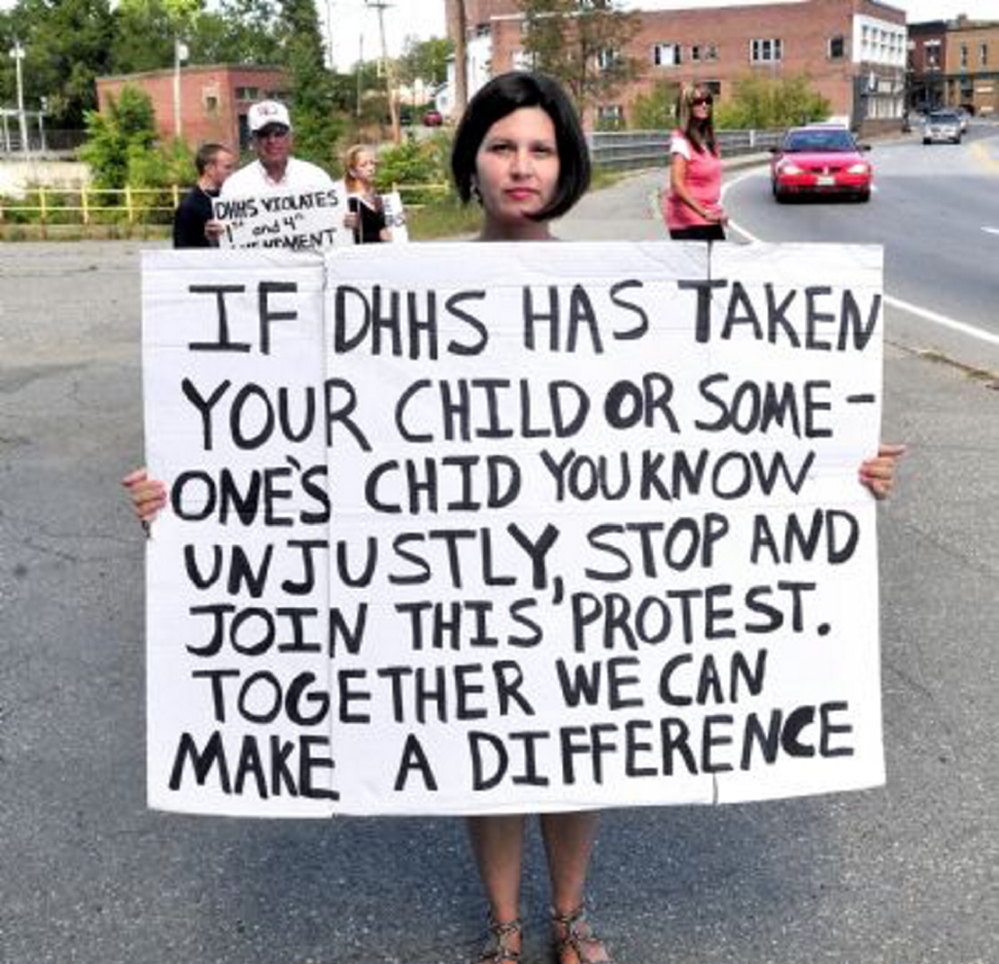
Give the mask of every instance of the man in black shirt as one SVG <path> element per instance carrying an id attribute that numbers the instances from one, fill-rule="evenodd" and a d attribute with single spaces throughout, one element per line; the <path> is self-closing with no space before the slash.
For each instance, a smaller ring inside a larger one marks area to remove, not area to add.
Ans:
<path id="1" fill-rule="evenodd" d="M 205 225 L 213 217 L 212 198 L 217 197 L 223 183 L 234 170 L 235 159 L 232 153 L 222 145 L 210 142 L 199 148 L 195 158 L 195 162 L 199 177 L 197 184 L 181 201 L 174 215 L 173 234 L 173 244 L 175 248 L 210 247 L 214 245 L 205 234 Z"/>

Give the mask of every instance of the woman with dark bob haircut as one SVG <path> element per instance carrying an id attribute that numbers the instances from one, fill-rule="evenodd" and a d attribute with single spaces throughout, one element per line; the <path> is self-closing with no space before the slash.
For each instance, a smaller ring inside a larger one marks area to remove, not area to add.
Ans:
<path id="1" fill-rule="evenodd" d="M 480 241 L 551 240 L 549 220 L 567 212 L 587 188 L 590 169 L 586 146 L 574 108 L 558 84 L 546 77 L 518 72 L 494 78 L 472 99 L 458 129 L 452 159 L 453 174 L 463 201 L 475 198 L 484 212 Z M 559 964 L 611 964 L 606 948 L 584 916 L 584 889 L 598 822 L 596 811 L 540 814 L 540 822 L 551 889 L 551 929 Z M 489 904 L 490 942 L 478 959 L 479 964 L 518 964 L 521 958 L 520 892 L 525 813 L 468 817 L 471 845 Z M 167 502 L 166 486 L 139 469 L 124 478 L 136 515 L 148 526 Z M 861 466 L 860 479 L 882 497 L 892 488 L 893 462 L 902 449 L 890 447 Z"/>
<path id="2" fill-rule="evenodd" d="M 541 222 L 560 217 L 569 211 L 588 188 L 590 180 L 590 164 L 588 148 L 576 110 L 566 94 L 556 81 L 542 74 L 522 72 L 512 72 L 495 77 L 477 92 L 470 102 L 457 129 L 452 152 L 451 163 L 454 180 L 460 197 L 465 204 L 474 198 L 482 203 L 476 170 L 477 158 L 486 135 L 495 123 L 524 108 L 538 108 L 550 118 L 553 126 L 559 164 L 559 171 L 555 192 L 546 206 L 528 215 L 533 221 Z M 491 212 L 488 205 L 482 204 L 487 220 Z"/>
<path id="3" fill-rule="evenodd" d="M 492 79 L 472 98 L 457 130 L 452 157 L 452 171 L 459 194 L 465 203 L 474 198 L 482 207 L 483 221 L 479 241 L 552 240 L 548 221 L 569 211 L 588 187 L 590 176 L 588 150 L 576 111 L 562 88 L 551 77 L 515 71 Z M 559 964 L 611 964 L 606 949 L 585 918 L 583 894 L 598 821 L 595 812 L 543 813 L 540 818 L 551 886 L 551 927 Z M 526 815 L 470 816 L 468 823 L 472 847 L 489 904 L 490 941 L 478 959 L 481 964 L 514 964 L 520 960 L 521 940 L 520 899 L 522 851 Z"/>

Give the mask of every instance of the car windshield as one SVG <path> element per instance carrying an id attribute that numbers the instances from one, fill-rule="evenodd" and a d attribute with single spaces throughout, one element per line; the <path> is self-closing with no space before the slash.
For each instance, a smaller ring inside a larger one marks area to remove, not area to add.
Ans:
<path id="1" fill-rule="evenodd" d="M 929 120 L 932 122 L 955 123 L 959 120 L 958 115 L 952 112 L 936 112 L 929 115 Z"/>
<path id="2" fill-rule="evenodd" d="M 851 135 L 845 130 L 817 130 L 813 131 L 799 131 L 788 134 L 784 148 L 785 152 L 842 152 L 855 150 L 855 146 Z"/>

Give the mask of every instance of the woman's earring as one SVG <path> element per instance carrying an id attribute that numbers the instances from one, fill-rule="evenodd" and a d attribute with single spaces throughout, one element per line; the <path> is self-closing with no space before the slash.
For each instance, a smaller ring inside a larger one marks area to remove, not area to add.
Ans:
<path id="1" fill-rule="evenodd" d="M 470 185 L 470 192 L 471 196 L 477 203 L 482 204 L 482 195 L 476 180 L 472 179 Z"/>

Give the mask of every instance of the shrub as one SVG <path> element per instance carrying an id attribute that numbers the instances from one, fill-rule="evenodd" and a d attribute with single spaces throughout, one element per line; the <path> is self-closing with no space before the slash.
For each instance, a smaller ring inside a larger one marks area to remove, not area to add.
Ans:
<path id="1" fill-rule="evenodd" d="M 376 187 L 381 191 L 391 190 L 394 185 L 404 186 L 408 184 L 423 185 L 449 185 L 449 171 L 450 137 L 445 133 L 439 133 L 420 141 L 410 132 L 401 145 L 382 151 L 379 155 L 379 163 L 376 179 Z M 436 189 L 421 189 L 406 191 L 404 201 L 413 204 L 425 203 L 451 191 L 449 187 Z"/>
<path id="2" fill-rule="evenodd" d="M 749 74 L 735 81 L 733 95 L 715 108 L 715 129 L 777 129 L 823 119 L 829 116 L 830 102 L 811 87 L 811 81 L 807 74 L 801 73 L 777 79 Z"/>
<path id="3" fill-rule="evenodd" d="M 630 127 L 637 130 L 668 130 L 675 127 L 675 107 L 680 85 L 675 81 L 662 81 L 656 83 L 652 90 L 636 98 L 631 113 Z"/>

